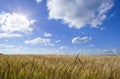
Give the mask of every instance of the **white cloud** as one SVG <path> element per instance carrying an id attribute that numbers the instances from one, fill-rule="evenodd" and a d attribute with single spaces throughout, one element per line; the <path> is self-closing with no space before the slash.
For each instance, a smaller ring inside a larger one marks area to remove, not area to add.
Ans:
<path id="1" fill-rule="evenodd" d="M 36 0 L 37 5 L 38 4 L 42 2 L 42 0 Z"/>
<path id="2" fill-rule="evenodd" d="M 0 16 L 0 30 L 3 32 L 18 32 L 16 31 L 21 32 L 29 32 L 33 30 L 30 26 L 32 24 L 34 24 L 35 20 L 31 20 L 27 19 L 27 17 L 21 14 L 15 13 L 9 14 L 11 13 L 1 13 Z"/>
<path id="3" fill-rule="evenodd" d="M 66 46 L 61 46 L 60 49 L 63 50 L 68 49 L 68 47 Z"/>
<path id="4" fill-rule="evenodd" d="M 6 33 L 0 33 L 0 38 L 4 38 L 15 37 L 22 37 L 22 35 L 20 34 Z"/>
<path id="5" fill-rule="evenodd" d="M 0 35 L 7 35 L 4 37 L 18 37 L 22 36 L 19 34 L 20 32 L 25 33 L 32 32 L 33 30 L 34 29 L 30 26 L 35 23 L 35 20 L 28 19 L 27 17 L 21 14 L 17 13 L 7 13 L 3 12 L 5 13 L 0 13 L 0 28 L 1 34 Z M 15 33 L 18 32 L 17 34 Z"/>
<path id="6" fill-rule="evenodd" d="M 97 27 L 97 26 L 102 24 L 103 20 L 107 19 L 106 18 L 106 14 L 108 11 L 109 10 L 112 8 L 114 3 L 113 4 L 113 0 L 48 0 L 47 5 L 49 12 L 49 17 L 50 19 L 54 19 L 58 20 L 59 19 L 63 21 L 65 23 L 69 24 L 69 27 L 73 27 L 77 29 L 79 29 L 86 26 L 87 25 L 91 25 L 93 27 Z"/>
<path id="7" fill-rule="evenodd" d="M 104 53 L 115 54 L 120 54 L 120 51 L 117 49 L 113 49 L 111 50 L 104 50 Z"/>
<path id="8" fill-rule="evenodd" d="M 57 40 L 57 41 L 54 42 L 57 43 L 61 42 L 61 40 Z"/>
<path id="9" fill-rule="evenodd" d="M 52 35 L 53 34 L 47 33 L 45 31 L 44 36 L 47 37 L 51 37 Z"/>
<path id="10" fill-rule="evenodd" d="M 72 39 L 72 43 L 85 43 L 91 40 L 93 38 L 91 37 L 76 37 Z"/>
<path id="11" fill-rule="evenodd" d="M 42 37 L 38 37 L 36 38 L 31 40 L 27 40 L 26 39 L 25 44 L 37 45 L 40 44 L 44 46 L 48 45 L 46 46 L 52 46 L 54 45 L 50 43 L 51 41 L 51 39 L 41 38 Z"/>

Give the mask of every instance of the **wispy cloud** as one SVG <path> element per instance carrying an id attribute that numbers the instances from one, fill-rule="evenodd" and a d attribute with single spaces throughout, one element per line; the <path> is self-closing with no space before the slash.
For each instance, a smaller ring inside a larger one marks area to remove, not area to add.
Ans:
<path id="1" fill-rule="evenodd" d="M 65 50 L 69 48 L 66 46 L 61 46 L 60 48 L 61 50 Z"/>
<path id="2" fill-rule="evenodd" d="M 12 45 L 4 44 L 0 44 L 0 48 L 14 48 L 16 46 Z"/>
<path id="3" fill-rule="evenodd" d="M 93 38 L 91 37 L 75 37 L 72 39 L 72 43 L 85 43 L 91 40 Z"/>
<path id="4" fill-rule="evenodd" d="M 22 37 L 22 35 L 20 34 L 14 33 L 16 34 L 10 33 L 0 33 L 0 38 L 4 38 L 17 37 Z"/>
<path id="5" fill-rule="evenodd" d="M 110 50 L 106 49 L 108 50 L 104 50 L 104 53 L 109 54 L 120 54 L 120 50 L 116 49 L 111 49 L 113 50 L 108 49 Z"/>
<path id="6" fill-rule="evenodd" d="M 15 51 L 26 49 L 30 49 L 27 47 L 18 45 L 16 46 L 17 45 L 5 44 L 0 44 L 0 49 L 5 50 L 3 51 L 13 50 L 17 50 Z"/>
<path id="7" fill-rule="evenodd" d="M 56 40 L 55 43 L 57 43 L 61 42 L 61 40 Z"/>
<path id="8" fill-rule="evenodd" d="M 43 46 L 54 46 L 54 44 L 50 43 L 51 41 L 51 39 L 41 38 L 42 37 L 38 37 L 36 38 L 31 40 L 27 40 L 26 39 L 25 44 L 38 45 L 39 44 Z"/>

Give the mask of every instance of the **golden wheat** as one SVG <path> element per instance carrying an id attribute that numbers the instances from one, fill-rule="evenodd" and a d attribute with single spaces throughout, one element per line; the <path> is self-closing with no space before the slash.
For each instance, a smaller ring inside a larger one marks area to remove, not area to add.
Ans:
<path id="1" fill-rule="evenodd" d="M 41 55 L 21 55 L 1 55 L 0 58 L 0 79 L 120 79 L 120 57 L 118 56 L 71 56 L 63 55 L 65 56 L 57 55 L 59 56 L 51 55 L 45 55 L 47 56 Z"/>

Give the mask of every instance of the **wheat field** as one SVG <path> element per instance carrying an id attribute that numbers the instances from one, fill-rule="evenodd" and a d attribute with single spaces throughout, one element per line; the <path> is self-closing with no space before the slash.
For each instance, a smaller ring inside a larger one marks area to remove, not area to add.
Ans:
<path id="1" fill-rule="evenodd" d="M 118 56 L 80 56 L 62 55 L 1 55 L 0 58 L 0 79 L 120 79 L 120 57 Z"/>

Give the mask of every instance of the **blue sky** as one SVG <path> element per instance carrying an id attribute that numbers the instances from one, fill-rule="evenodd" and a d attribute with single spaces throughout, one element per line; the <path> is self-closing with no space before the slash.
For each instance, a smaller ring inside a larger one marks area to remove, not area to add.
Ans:
<path id="1" fill-rule="evenodd" d="M 28 0 L 0 0 L 0 52 L 7 54 L 78 54 L 76 53 L 85 54 L 101 54 L 112 53 L 118 54 L 120 51 L 120 37 L 119 32 L 120 34 L 120 8 L 120 1 L 118 0 L 99 0 L 101 1 L 95 0 Z"/>

